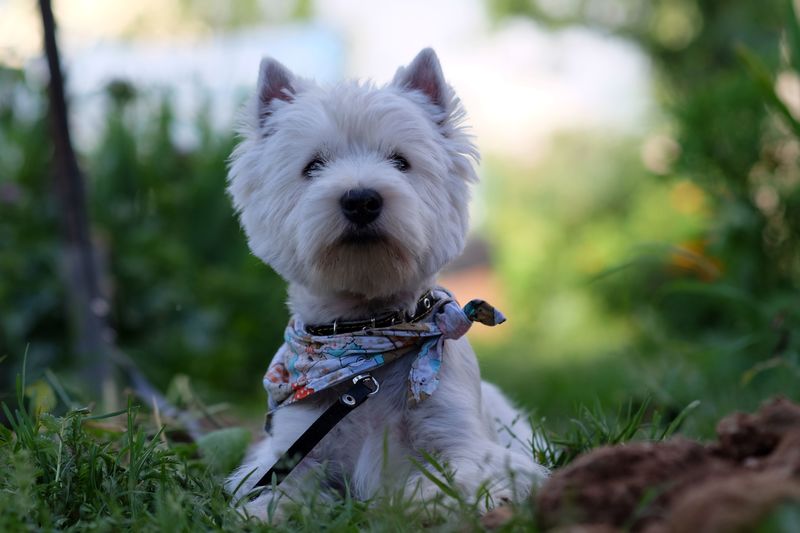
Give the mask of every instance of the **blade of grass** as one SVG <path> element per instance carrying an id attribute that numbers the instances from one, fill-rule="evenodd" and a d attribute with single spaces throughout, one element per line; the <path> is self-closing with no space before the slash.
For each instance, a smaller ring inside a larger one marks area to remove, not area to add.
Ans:
<path id="1" fill-rule="evenodd" d="M 100 415 L 96 415 L 83 417 L 83 420 L 89 421 L 106 419 L 115 417 L 123 414 L 130 413 L 131 405 L 129 400 L 129 407 L 122 409 L 113 412 Z M 128 425 L 129 429 L 132 426 Z"/>
<path id="2" fill-rule="evenodd" d="M 410 458 L 412 463 L 420 472 L 424 476 L 437 486 L 443 493 L 458 501 L 462 500 L 457 490 L 456 490 L 440 479 L 431 472 L 420 462 L 413 458 Z M 437 471 L 441 468 L 435 460 L 431 461 L 433 458 L 427 453 L 423 452 L 423 456 L 429 464 L 430 463 Z"/>
<path id="3" fill-rule="evenodd" d="M 694 400 L 687 405 L 675 418 L 662 433 L 659 440 L 663 440 L 673 435 L 678 430 L 685 420 L 701 403 L 699 400 Z"/>

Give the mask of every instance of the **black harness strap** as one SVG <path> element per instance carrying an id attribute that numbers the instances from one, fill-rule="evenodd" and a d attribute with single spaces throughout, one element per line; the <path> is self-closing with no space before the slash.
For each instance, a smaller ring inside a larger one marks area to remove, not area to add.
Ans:
<path id="1" fill-rule="evenodd" d="M 353 385 L 344 393 L 340 395 L 336 402 L 327 409 L 291 446 L 265 474 L 258 480 L 253 489 L 265 488 L 274 484 L 280 484 L 291 472 L 332 429 L 348 414 L 364 402 L 371 396 L 377 393 L 379 389 L 379 383 L 369 373 L 352 378 Z M 262 490 L 258 490 L 255 494 L 251 495 L 250 500 L 257 498 Z"/>

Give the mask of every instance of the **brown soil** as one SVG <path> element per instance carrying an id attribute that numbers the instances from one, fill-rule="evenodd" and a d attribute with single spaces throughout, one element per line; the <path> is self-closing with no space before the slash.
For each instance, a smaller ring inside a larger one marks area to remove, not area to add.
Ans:
<path id="1" fill-rule="evenodd" d="M 718 441 L 707 445 L 680 438 L 658 443 L 632 443 L 593 450 L 554 474 L 536 496 L 537 515 L 541 528 L 586 532 L 641 531 L 649 533 L 698 531 L 709 532 L 749 531 L 781 503 L 800 502 L 800 407 L 785 399 L 774 399 L 754 414 L 736 413 L 721 420 L 717 427 Z"/>

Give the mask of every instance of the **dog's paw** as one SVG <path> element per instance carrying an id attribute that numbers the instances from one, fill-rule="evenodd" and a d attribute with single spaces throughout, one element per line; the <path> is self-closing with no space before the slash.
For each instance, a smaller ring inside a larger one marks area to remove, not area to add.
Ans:
<path id="1" fill-rule="evenodd" d="M 536 489 L 542 485 L 548 478 L 550 474 L 549 470 L 545 467 L 535 462 L 533 458 L 528 454 L 513 451 L 505 455 L 501 460 L 502 469 L 501 471 L 512 477 L 519 478 L 522 483 L 528 487 L 528 492 Z"/>
<path id="2" fill-rule="evenodd" d="M 546 481 L 550 471 L 536 463 L 530 455 L 498 447 L 481 462 L 456 465 L 456 477 L 468 498 L 476 498 L 482 511 L 485 512 L 501 505 L 522 501 Z"/>
<path id="3" fill-rule="evenodd" d="M 489 508 L 514 501 L 520 501 L 528 497 L 546 481 L 549 476 L 548 469 L 537 463 L 528 455 L 517 453 L 512 453 L 493 461 L 494 474 L 487 489 L 491 495 L 492 504 Z"/>

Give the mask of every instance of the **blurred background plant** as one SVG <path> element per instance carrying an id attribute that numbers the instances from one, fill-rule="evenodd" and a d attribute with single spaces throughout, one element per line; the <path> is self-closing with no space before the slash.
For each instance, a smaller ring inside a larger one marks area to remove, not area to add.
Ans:
<path id="1" fill-rule="evenodd" d="M 254 393 L 242 385 L 261 372 L 273 346 L 280 344 L 286 316 L 282 281 L 251 256 L 225 195 L 226 159 L 233 145 L 233 136 L 212 133 L 205 115 L 197 118 L 198 145 L 190 150 L 177 147 L 170 134 L 173 118 L 169 95 L 140 95 L 131 84 L 119 81 L 106 88 L 107 114 L 95 148 L 85 154 L 82 162 L 88 177 L 94 238 L 110 274 L 106 288 L 114 305 L 110 315 L 118 344 L 163 388 L 176 374 L 189 375 L 202 392 L 223 391 L 234 400 Z M 0 259 L 4 268 L 0 297 L 3 320 L 3 353 L 14 355 L 3 374 L 4 390 L 9 391 L 26 350 L 34 372 L 48 367 L 69 374 L 78 359 L 71 346 L 59 268 L 60 235 L 49 167 L 52 151 L 48 135 L 44 92 L 28 88 L 17 71 L 5 70 L 1 108 L 4 146 L 3 174 L 12 178 L 3 182 L 4 215 L 0 223 L 4 244 Z"/>
<path id="2" fill-rule="evenodd" d="M 484 34 L 504 36 L 484 52 L 491 61 L 512 56 L 511 69 L 525 68 L 529 45 L 551 55 L 529 65 L 534 80 L 513 90 L 513 79 L 498 79 L 481 94 L 467 80 L 482 76 L 454 51 L 465 38 L 442 26 L 453 6 L 432 12 L 433 26 L 403 40 L 400 60 L 376 60 L 381 78 L 427 43 L 438 48 L 446 71 L 474 116 L 484 159 L 476 200 L 474 249 L 486 248 L 483 258 L 446 273 L 443 282 L 458 287 L 459 294 L 497 299 L 511 321 L 501 331 L 473 333 L 484 374 L 556 427 L 565 427 L 577 406 L 590 404 L 612 413 L 621 405 L 652 400 L 671 417 L 696 398 L 702 402 L 683 429 L 698 436 L 710 433 L 709 421 L 734 408 L 750 408 L 773 393 L 798 397 L 800 374 L 798 351 L 800 252 L 799 188 L 800 45 L 796 15 L 789 0 L 733 5 L 722 0 L 592 1 L 502 0 L 470 3 L 461 16 L 486 18 Z M 194 107 L 187 111 L 185 88 L 143 81 L 164 55 L 175 55 L 175 80 L 191 52 L 169 44 L 130 63 L 133 53 L 110 42 L 111 58 L 129 70 L 98 77 L 76 51 L 103 56 L 103 49 L 66 46 L 66 70 L 72 77 L 81 163 L 86 174 L 93 236 L 109 274 L 106 284 L 117 343 L 161 389 L 185 389 L 187 375 L 198 395 L 210 401 L 228 401 L 253 421 L 264 400 L 258 379 L 279 342 L 287 317 L 283 282 L 250 254 L 224 191 L 225 163 L 234 142 L 231 110 L 241 102 L 241 91 L 196 90 Z M 32 384 L 50 369 L 60 375 L 71 394 L 81 395 L 62 282 L 58 219 L 53 195 L 44 85 L 35 54 L 21 38 L 19 47 L 0 46 L 0 178 L 0 358 L 0 396 L 9 397 L 26 350 Z M 295 31 L 287 44 L 272 44 L 292 68 L 292 50 L 309 46 L 310 54 L 333 54 L 340 71 L 319 73 L 324 80 L 346 75 L 343 63 L 366 65 L 370 56 L 358 39 L 379 39 L 368 31 L 346 46 L 329 35 L 358 22 L 343 18 L 356 7 L 342 2 L 286 2 L 282 9 L 251 1 L 224 12 L 205 2 L 166 2 L 164 9 L 145 3 L 96 32 L 104 39 L 131 44 L 161 40 L 172 23 L 176 35 L 197 35 L 222 48 L 264 23 L 272 35 Z M 605 98 L 579 105 L 535 92 L 552 81 L 548 69 L 565 72 Z M 619 88 L 634 84 L 622 72 L 632 56 L 642 62 L 648 103 L 625 128 L 613 123 L 642 105 Z M 629 58 L 597 67 L 579 55 L 596 46 Z M 572 119 L 533 135 L 534 123 L 548 120 L 547 100 Z M 64 1 L 62 11 L 68 38 L 86 28 Z M 27 3 L 8 0 L 1 7 L 25 20 Z M 529 132 L 514 120 L 532 113 Z M 372 20 L 393 10 L 378 3 Z M 256 60 L 242 66 L 254 82 Z M 490 129 L 493 114 L 508 127 Z M 604 109 L 610 120 L 599 120 L 593 106 Z M 508 113 L 497 107 L 494 100 L 511 102 Z"/>
<path id="3" fill-rule="evenodd" d="M 490 351 L 522 354 L 528 345 L 541 346 L 539 339 L 554 339 L 546 348 L 558 362 L 547 365 L 533 381 L 505 367 L 497 375 L 517 375 L 518 390 L 526 391 L 531 405 L 543 406 L 556 419 L 569 402 L 585 402 L 597 393 L 608 398 L 655 397 L 660 405 L 676 411 L 696 398 L 702 401 L 699 411 L 688 419 L 687 431 L 707 435 L 714 429 L 709 422 L 730 409 L 752 408 L 767 395 L 782 392 L 796 397 L 799 373 L 798 350 L 800 251 L 799 187 L 800 47 L 797 17 L 792 1 L 773 1 L 756 5 L 665 0 L 643 3 L 611 0 L 604 2 L 495 1 L 495 15 L 532 17 L 553 29 L 581 23 L 626 37 L 646 51 L 654 67 L 654 95 L 664 115 L 642 141 L 618 139 L 616 148 L 599 141 L 601 134 L 583 140 L 568 139 L 535 171 L 553 190 L 509 178 L 498 190 L 508 232 L 521 227 L 518 216 L 534 220 L 548 237 L 534 241 L 523 238 L 499 240 L 501 265 L 523 290 L 513 291 L 519 300 L 538 303 L 527 306 L 539 327 L 525 344 L 515 339 Z M 540 265 L 522 258 L 541 257 Z M 633 151 L 638 143 L 640 159 Z"/>

